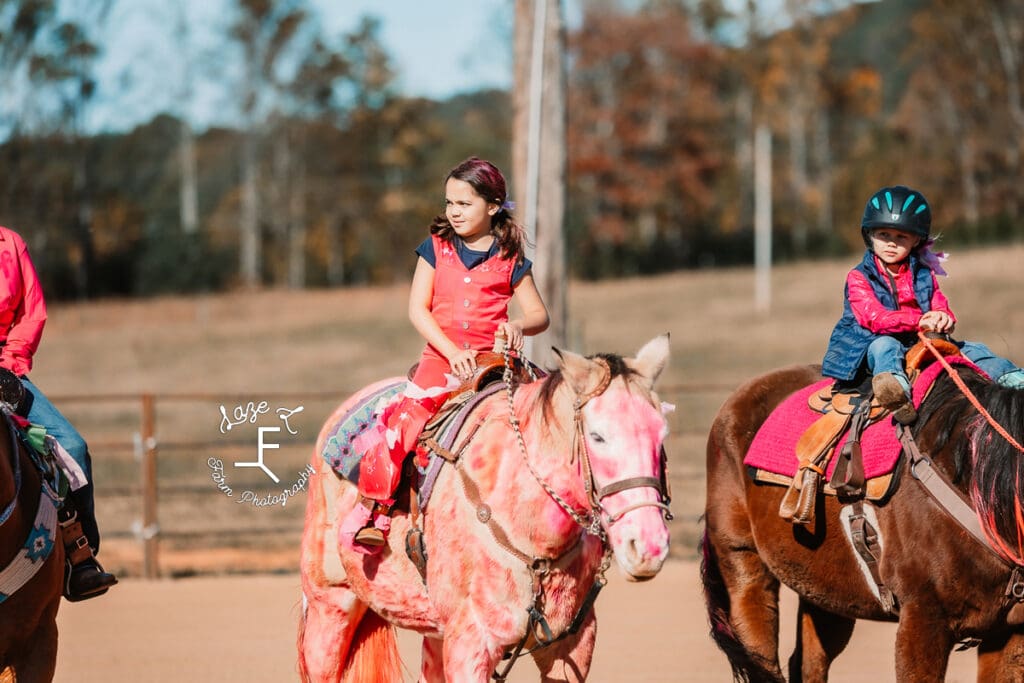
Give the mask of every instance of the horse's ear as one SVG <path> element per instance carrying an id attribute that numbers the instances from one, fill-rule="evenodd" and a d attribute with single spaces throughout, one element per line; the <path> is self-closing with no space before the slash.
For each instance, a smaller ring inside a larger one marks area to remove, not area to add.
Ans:
<path id="1" fill-rule="evenodd" d="M 628 361 L 630 366 L 647 381 L 648 385 L 652 387 L 668 363 L 669 351 L 669 333 L 665 333 L 646 343 L 637 354 L 635 359 Z"/>
<path id="2" fill-rule="evenodd" d="M 578 394 L 583 394 L 589 391 L 593 382 L 589 380 L 596 366 L 593 362 L 578 354 L 552 347 L 552 351 L 555 357 L 556 364 L 562 373 L 563 378 L 574 392 Z"/>

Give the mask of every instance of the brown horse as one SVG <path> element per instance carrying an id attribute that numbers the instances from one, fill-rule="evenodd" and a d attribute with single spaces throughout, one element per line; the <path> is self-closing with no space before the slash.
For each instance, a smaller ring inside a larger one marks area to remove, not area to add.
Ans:
<path id="1" fill-rule="evenodd" d="M 1001 387 L 965 366 L 955 370 L 993 419 L 984 419 L 947 372 L 940 375 L 922 403 L 911 431 L 918 448 L 976 511 L 989 546 L 972 537 L 930 497 L 903 455 L 897 466 L 895 491 L 873 506 L 882 547 L 878 573 L 897 601 L 894 612 L 886 611 L 861 572 L 839 522 L 840 503 L 833 495 L 818 498 L 814 523 L 807 527 L 791 524 L 778 515 L 785 487 L 754 483 L 743 462 L 754 436 L 771 411 L 788 395 L 821 379 L 818 366 L 794 366 L 770 372 L 741 386 L 722 406 L 712 426 L 707 444 L 707 494 L 702 574 L 713 639 L 729 658 L 736 681 L 784 681 L 778 653 L 778 593 L 782 582 L 799 595 L 797 646 L 789 661 L 789 681 L 826 681 L 830 664 L 847 645 L 857 619 L 896 621 L 895 674 L 899 681 L 943 681 L 951 648 L 961 641 L 979 642 L 979 681 L 1022 681 L 1024 604 L 1004 595 L 1024 588 L 1012 566 L 1022 564 L 1024 456 L 1008 438 L 1024 443 L 1024 392 Z M 993 423 L 1003 426 L 1009 433 L 997 435 Z"/>
<path id="2" fill-rule="evenodd" d="M 60 603 L 64 568 L 64 550 L 56 527 L 56 510 L 53 499 L 44 490 L 44 484 L 23 443 L 16 435 L 7 415 L 0 415 L 0 672 L 13 673 L 18 683 L 34 683 L 52 680 L 55 670 L 58 639 L 56 617 Z"/>

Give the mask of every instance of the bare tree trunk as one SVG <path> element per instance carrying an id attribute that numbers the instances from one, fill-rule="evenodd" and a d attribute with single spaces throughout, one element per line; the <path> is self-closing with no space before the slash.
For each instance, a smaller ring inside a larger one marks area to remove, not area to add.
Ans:
<path id="1" fill-rule="evenodd" d="M 818 217 L 816 229 L 819 234 L 831 237 L 835 234 L 833 227 L 833 178 L 829 116 L 827 109 L 821 108 L 817 113 L 815 120 L 813 153 L 817 171 L 816 175 L 819 195 L 818 212 Z"/>
<path id="2" fill-rule="evenodd" d="M 943 92 L 939 100 L 942 114 L 947 127 L 954 139 L 959 140 L 958 153 L 958 162 L 960 174 L 961 190 L 963 194 L 963 217 L 972 238 L 977 237 L 977 225 L 980 214 L 980 194 L 975 173 L 975 153 L 974 142 L 969 132 L 965 131 L 961 123 L 962 117 L 951 95 L 947 92 Z"/>
<path id="3" fill-rule="evenodd" d="M 290 131 L 287 121 L 282 117 L 277 117 L 272 136 L 273 154 L 269 182 L 266 187 L 265 194 L 269 201 L 265 201 L 264 215 L 270 223 L 270 231 L 276 249 L 282 251 L 286 256 L 284 264 L 275 263 L 271 277 L 274 285 L 287 286 L 289 282 L 289 265 L 291 230 L 291 184 L 292 162 Z"/>
<path id="4" fill-rule="evenodd" d="M 249 129 L 245 134 L 242 147 L 242 185 L 240 226 L 240 274 L 243 285 L 249 288 L 256 288 L 260 283 L 260 274 L 262 257 L 258 218 L 257 180 L 255 131 Z"/>
<path id="5" fill-rule="evenodd" d="M 341 286 L 345 283 L 345 274 L 344 243 L 343 239 L 345 219 L 340 212 L 336 212 L 332 218 L 327 221 L 326 228 L 327 255 L 326 260 L 326 277 L 328 285 L 332 287 Z"/>
<path id="6" fill-rule="evenodd" d="M 1021 152 L 1021 145 L 1024 138 L 1024 108 L 1020 83 L 1021 42 L 1024 41 L 1024 26 L 1019 19 L 1013 16 L 1006 18 L 994 6 L 990 11 L 990 19 L 1003 68 L 1009 117 L 1015 130 L 1005 148 L 1009 177 L 1018 178 L 1020 174 Z M 1011 182 L 1009 186 L 1009 205 L 1006 212 L 1012 216 L 1017 215 L 1021 192 L 1018 182 Z M 1013 13 L 1015 9 L 1009 8 L 1007 13 Z"/>
<path id="7" fill-rule="evenodd" d="M 305 167 L 304 158 L 301 153 L 293 157 L 291 190 L 289 198 L 289 214 L 288 269 L 288 283 L 290 288 L 301 289 L 306 286 L 306 236 L 307 232 Z M 301 141 L 302 132 L 296 132 Z M 300 151 L 304 145 L 296 144 Z"/>
<path id="8" fill-rule="evenodd" d="M 198 210 L 197 177 L 194 137 L 189 121 L 183 116 L 180 121 L 179 160 L 181 177 L 179 210 L 182 232 L 187 235 L 192 235 L 198 233 Z"/>
<path id="9" fill-rule="evenodd" d="M 78 292 L 78 297 L 83 300 L 88 298 L 90 293 L 90 276 L 95 258 L 92 236 L 92 219 L 93 215 L 88 176 L 88 169 L 85 146 L 85 142 L 79 133 L 77 142 L 78 156 L 74 178 L 75 194 L 78 206 L 75 216 L 75 232 L 77 240 L 78 258 L 75 271 L 75 281 Z"/>
<path id="10" fill-rule="evenodd" d="M 180 183 L 179 214 L 182 232 L 186 235 L 192 235 L 198 232 L 198 209 L 197 176 L 194 136 L 188 116 L 189 106 L 192 99 L 192 63 L 188 37 L 188 23 L 185 5 L 178 5 L 176 17 L 176 33 L 179 46 L 183 46 L 183 72 L 179 97 L 179 149 Z"/>
<path id="11" fill-rule="evenodd" d="M 515 77 L 513 137 L 513 183 L 521 202 L 525 200 L 528 206 L 520 207 L 519 216 L 533 217 L 536 225 L 526 227 L 535 231 L 536 251 L 533 274 L 551 317 L 551 325 L 546 332 L 533 338 L 533 355 L 542 366 L 550 363 L 550 346 L 565 346 L 567 322 L 567 275 L 564 228 L 566 169 L 566 81 L 564 60 L 565 38 L 560 0 L 515 0 L 516 19 L 514 45 Z M 534 25 L 539 9 L 544 10 L 543 42 L 540 54 L 534 52 Z M 531 76 L 536 76 L 536 60 L 543 58 L 542 83 L 538 85 Z M 540 97 L 539 129 L 532 128 L 538 124 L 537 116 L 530 117 L 530 108 L 538 106 L 535 97 Z M 538 154 L 537 158 L 530 159 L 531 150 Z M 536 2 L 547 3 L 543 8 L 537 7 Z M 535 212 L 528 204 L 535 202 Z M 536 164 L 534 175 L 531 163 Z"/>
<path id="12" fill-rule="evenodd" d="M 805 256 L 808 240 L 808 226 L 806 218 L 806 203 L 809 185 L 807 164 L 806 123 L 801 98 L 797 97 L 788 112 L 790 171 L 793 194 L 792 202 L 793 208 L 793 221 L 792 236 L 794 252 L 798 256 Z"/>
<path id="13" fill-rule="evenodd" d="M 772 135 L 768 126 L 762 123 L 756 126 L 754 147 L 755 155 L 754 165 L 755 177 L 755 308 L 759 314 L 769 314 L 771 307 L 772 230 Z"/>
<path id="14" fill-rule="evenodd" d="M 1024 31 L 1020 23 L 1012 20 L 1008 22 L 995 8 L 990 8 L 990 18 L 1004 72 L 1006 87 L 1007 106 L 1011 118 L 1018 129 L 1024 129 L 1024 111 L 1020 83 L 1020 42 L 1024 37 Z"/>
<path id="15" fill-rule="evenodd" d="M 980 217 L 980 194 L 975 172 L 975 159 L 974 142 L 971 134 L 960 136 L 960 161 L 961 179 L 964 195 L 964 220 L 970 227 L 972 235 L 977 236 L 977 227 Z"/>
<path id="16" fill-rule="evenodd" d="M 738 197 L 741 219 L 753 216 L 753 198 L 754 192 L 753 163 L 753 147 L 752 143 L 754 135 L 753 112 L 754 101 L 753 94 L 747 86 L 741 86 L 735 100 L 736 116 L 735 147 L 734 151 L 738 182 Z"/>

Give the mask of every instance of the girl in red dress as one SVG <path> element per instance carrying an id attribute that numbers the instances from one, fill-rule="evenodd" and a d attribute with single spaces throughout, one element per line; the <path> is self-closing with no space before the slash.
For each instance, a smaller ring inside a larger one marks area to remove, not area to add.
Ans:
<path id="1" fill-rule="evenodd" d="M 521 350 L 525 336 L 543 332 L 549 324 L 548 312 L 532 277 L 530 261 L 524 257 L 524 231 L 511 214 L 512 205 L 507 200 L 505 179 L 499 169 L 489 162 L 472 156 L 451 170 L 445 181 L 445 213 L 433 219 L 429 236 L 417 249 L 418 258 L 409 298 L 409 320 L 427 342 L 416 370 L 400 401 L 390 406 L 380 418 L 381 437 L 371 444 L 360 463 L 358 486 L 362 498 L 341 526 L 341 534 L 354 534 L 355 547 L 370 553 L 385 545 L 390 523 L 389 514 L 405 457 L 413 450 L 421 430 L 461 380 L 473 376 L 478 352 L 491 350 L 496 334 L 503 335 L 511 350 Z M 510 321 L 507 305 L 514 297 L 522 316 Z"/>

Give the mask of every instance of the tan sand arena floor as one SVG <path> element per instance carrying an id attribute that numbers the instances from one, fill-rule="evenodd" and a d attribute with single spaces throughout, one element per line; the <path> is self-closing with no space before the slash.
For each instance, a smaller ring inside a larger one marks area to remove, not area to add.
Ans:
<path id="1" fill-rule="evenodd" d="M 57 683 L 218 681 L 259 683 L 296 680 L 294 642 L 300 606 L 299 575 L 126 581 L 101 598 L 82 603 L 62 605 L 59 618 L 61 642 L 56 679 Z M 671 560 L 651 583 L 629 584 L 613 573 L 597 604 L 600 627 L 590 681 L 602 682 L 659 683 L 691 681 L 730 681 L 726 660 L 709 639 L 700 588 L 698 564 Z M 892 658 L 895 625 L 861 623 L 850 646 L 834 666 L 831 680 L 840 683 L 893 681 Z M 975 654 L 970 652 L 953 655 L 946 680 L 964 683 L 975 680 Z M 402 630 L 399 644 L 412 681 L 418 669 L 418 637 Z M 787 656 L 792 643 L 795 600 L 786 592 L 783 603 L 783 651 Z M 509 679 L 514 682 L 538 680 L 531 660 L 520 660 Z"/>

